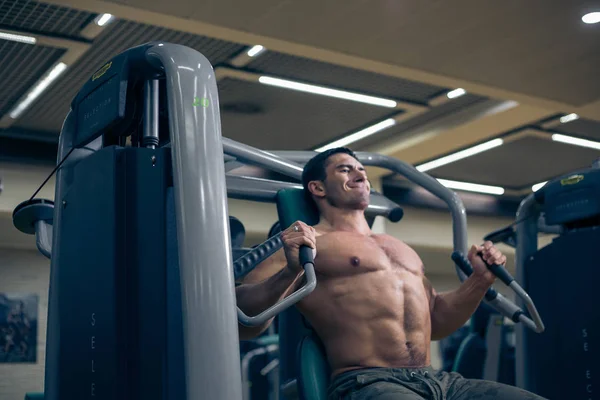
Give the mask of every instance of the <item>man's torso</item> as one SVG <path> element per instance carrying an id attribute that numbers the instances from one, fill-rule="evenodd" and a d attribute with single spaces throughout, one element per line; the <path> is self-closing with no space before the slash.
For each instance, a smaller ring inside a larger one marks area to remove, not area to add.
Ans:
<path id="1" fill-rule="evenodd" d="M 298 304 L 299 309 L 311 324 L 323 342 L 334 375 L 353 369 L 365 367 L 412 367 L 430 365 L 429 353 L 431 329 L 428 297 L 423 282 L 423 265 L 417 254 L 405 244 L 387 235 L 373 235 L 369 237 L 349 232 L 333 232 L 317 236 L 317 255 L 315 262 L 318 285 L 312 293 Z"/>

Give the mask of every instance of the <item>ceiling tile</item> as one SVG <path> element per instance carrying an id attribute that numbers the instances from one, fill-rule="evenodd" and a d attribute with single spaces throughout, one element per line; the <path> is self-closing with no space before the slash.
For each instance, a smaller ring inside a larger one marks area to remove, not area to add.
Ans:
<path id="1" fill-rule="evenodd" d="M 0 117 L 8 112 L 15 104 L 47 71 L 60 57 L 64 54 L 65 50 L 41 46 L 33 46 L 28 44 L 6 41 L 0 41 L 0 89 L 2 93 L 0 97 Z"/>
<path id="2" fill-rule="evenodd" d="M 128 21 L 119 20 L 96 39 L 92 48 L 74 65 L 69 67 L 67 71 L 41 98 L 35 105 L 28 110 L 18 122 L 16 127 L 25 129 L 54 131 L 58 133 L 69 110 L 71 101 L 84 84 L 95 71 L 113 57 L 128 49 L 151 41 L 160 40 L 184 45 L 195 49 L 201 52 L 210 60 L 213 65 L 220 63 L 240 51 L 243 46 L 229 42 Z"/>
<path id="3" fill-rule="evenodd" d="M 221 108 L 222 130 L 223 136 L 263 149 L 278 150 L 297 150 L 314 148 L 366 125 L 376 122 L 390 113 L 389 109 L 289 90 L 271 87 L 257 83 L 235 80 L 228 78 L 219 83 L 219 95 Z"/>
<path id="4" fill-rule="evenodd" d="M 0 0 L 0 27 L 29 32 L 34 32 L 56 34 L 66 36 L 77 37 L 85 26 L 94 19 L 97 14 L 56 5 L 27 0 Z"/>
<path id="5" fill-rule="evenodd" d="M 448 90 L 445 88 L 382 75 L 307 59 L 268 51 L 254 60 L 247 67 L 253 70 L 285 78 L 298 80 L 309 83 L 325 85 L 331 87 L 399 100 L 409 101 L 424 104 L 434 96 Z"/>
<path id="6" fill-rule="evenodd" d="M 501 146 L 432 170 L 428 171 L 433 177 L 481 184 L 496 185 L 512 189 L 522 189 L 530 187 L 534 184 L 580 169 L 589 167 L 594 160 L 600 157 L 600 151 L 561 143 L 534 136 L 526 136 L 509 142 Z"/>
<path id="7" fill-rule="evenodd" d="M 586 138 L 590 140 L 600 141 L 600 122 L 587 119 L 580 119 L 563 124 L 559 125 L 551 130 L 569 135 L 572 135 L 578 137 Z"/>

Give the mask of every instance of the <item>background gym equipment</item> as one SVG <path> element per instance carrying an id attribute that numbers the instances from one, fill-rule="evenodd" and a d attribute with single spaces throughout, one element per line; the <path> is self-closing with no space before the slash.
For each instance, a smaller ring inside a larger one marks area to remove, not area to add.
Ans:
<path id="1" fill-rule="evenodd" d="M 453 364 L 449 371 L 457 372 L 469 379 L 482 379 L 494 381 L 515 386 L 515 354 L 514 325 L 505 323 L 505 317 L 496 312 L 484 303 L 480 305 L 471 318 L 467 333 L 460 343 L 454 357 Z"/>
<path id="2" fill-rule="evenodd" d="M 301 185 L 240 176 L 225 173 L 241 163 L 256 165 L 300 180 L 303 165 L 315 152 L 267 152 L 221 137 L 217 89 L 213 68 L 202 54 L 184 46 L 158 42 L 135 47 L 116 56 L 97 71 L 74 98 L 60 135 L 52 222 L 38 200 L 26 201 L 15 210 L 14 222 L 23 232 L 36 233 L 38 244 L 51 258 L 50 286 L 44 397 L 48 400 L 69 400 L 92 396 L 99 399 L 242 399 L 242 388 L 238 321 L 255 325 L 279 313 L 280 398 L 322 399 L 328 382 L 327 364 L 319 340 L 292 306 L 316 285 L 310 248 L 301 248 L 300 255 L 308 277 L 305 288 L 255 317 L 236 311 L 230 224 L 226 197 L 276 203 L 281 227 L 298 220 L 313 223 L 317 212 L 307 203 Z M 457 273 L 462 281 L 470 272 L 470 265 L 460 258 L 467 252 L 466 212 L 459 197 L 436 180 L 399 160 L 372 153 L 357 153 L 364 165 L 386 168 L 422 186 L 446 202 L 452 214 Z M 520 308 L 490 288 L 486 301 L 501 313 L 536 331 L 544 330 L 539 318 L 530 319 Z M 402 208 L 374 191 L 366 215 L 369 220 L 381 215 L 397 223 L 403 216 Z M 254 248 L 242 256 L 257 261 L 278 246 L 273 236 L 272 246 Z M 45 243 L 52 225 L 52 240 Z"/>
<path id="3" fill-rule="evenodd" d="M 486 235 L 485 239 L 516 247 L 517 278 L 536 299 L 540 305 L 540 311 L 546 315 L 546 332 L 542 335 L 532 335 L 516 325 L 516 385 L 549 398 L 560 398 L 587 399 L 592 397 L 594 387 L 600 386 L 598 375 L 591 372 L 600 353 L 592 344 L 600 341 L 600 315 L 589 296 L 594 290 L 600 276 L 597 268 L 585 268 L 597 258 L 595 249 L 600 241 L 600 164 L 597 160 L 591 168 L 566 174 L 550 181 L 538 191 L 524 199 L 518 210 L 515 223 Z M 556 235 L 551 243 L 538 250 L 538 236 L 542 233 Z M 570 289 L 569 303 L 559 302 L 556 294 L 560 292 L 564 297 L 564 286 Z M 557 365 L 569 365 L 564 369 L 554 368 Z M 499 345 L 488 342 L 491 347 Z"/>
<path id="4" fill-rule="evenodd" d="M 545 317 L 546 331 L 541 335 L 534 335 L 516 324 L 516 385 L 548 398 L 590 399 L 600 385 L 600 374 L 595 372 L 600 353 L 597 345 L 600 341 L 600 314 L 593 299 L 600 277 L 600 272 L 597 266 L 597 250 L 600 240 L 600 164 L 597 160 L 591 168 L 566 174 L 550 181 L 540 189 L 523 200 L 518 210 L 515 223 L 487 235 L 486 239 L 495 242 L 502 242 L 516 247 L 516 271 L 517 279 L 539 304 L 539 310 Z M 556 235 L 550 244 L 538 250 L 538 236 L 541 232 Z"/>

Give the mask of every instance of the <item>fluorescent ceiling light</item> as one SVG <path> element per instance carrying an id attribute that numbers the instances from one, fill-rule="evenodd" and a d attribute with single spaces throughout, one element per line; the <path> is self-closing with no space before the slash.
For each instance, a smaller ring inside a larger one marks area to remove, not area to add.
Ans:
<path id="1" fill-rule="evenodd" d="M 560 122 L 564 124 L 565 123 L 566 123 L 579 119 L 579 117 L 577 114 L 573 113 L 571 113 L 560 118 Z"/>
<path id="2" fill-rule="evenodd" d="M 247 55 L 250 57 L 254 57 L 265 51 L 265 49 L 263 46 L 259 45 L 255 45 L 255 46 L 248 50 Z"/>
<path id="3" fill-rule="evenodd" d="M 16 34 L 5 32 L 1 32 L 0 30 L 0 39 L 11 41 L 28 44 L 34 44 L 38 41 L 35 37 Z"/>
<path id="4" fill-rule="evenodd" d="M 265 84 L 279 87 L 289 89 L 310 93 L 359 102 L 391 108 L 395 108 L 397 104 L 396 101 L 365 95 L 328 88 L 309 84 L 305 84 L 297 82 L 276 78 L 265 76 L 261 76 L 258 82 Z"/>
<path id="5" fill-rule="evenodd" d="M 574 145 L 579 146 L 600 150 L 600 142 L 593 141 L 569 136 L 560 134 L 552 134 L 552 140 L 555 141 Z"/>
<path id="6" fill-rule="evenodd" d="M 503 139 L 497 138 L 492 140 L 475 146 L 458 152 L 423 164 L 416 167 L 417 170 L 424 172 L 471 156 L 491 149 L 499 146 L 503 144 Z"/>
<path id="7" fill-rule="evenodd" d="M 383 121 L 347 136 L 315 150 L 315 151 L 320 152 L 333 148 L 338 147 L 342 147 L 367 137 L 392 126 L 396 124 L 396 122 L 392 117 Z"/>
<path id="8" fill-rule="evenodd" d="M 600 12 L 592 12 L 587 14 L 582 17 L 582 21 L 587 24 L 594 24 L 600 22 Z"/>
<path id="9" fill-rule="evenodd" d="M 456 89 L 451 91 L 447 93 L 447 97 L 450 99 L 454 99 L 464 95 L 466 94 L 466 91 L 462 88 L 458 88 Z"/>
<path id="10" fill-rule="evenodd" d="M 105 13 L 101 15 L 95 21 L 98 26 L 104 26 L 108 23 L 113 19 L 113 16 L 111 14 Z"/>
<path id="11" fill-rule="evenodd" d="M 483 185 L 464 182 L 454 181 L 442 179 L 437 179 L 441 184 L 451 189 L 461 190 L 481 193 L 497 195 L 501 195 L 504 194 L 504 188 L 496 186 Z"/>
<path id="12" fill-rule="evenodd" d="M 53 67 L 48 74 L 39 81 L 30 91 L 26 96 L 9 114 L 11 118 L 16 119 L 40 96 L 43 91 L 47 89 L 49 85 L 57 79 L 64 71 L 68 66 L 64 63 L 60 62 Z"/>
<path id="13" fill-rule="evenodd" d="M 545 182 L 537 183 L 539 184 L 534 184 L 532 187 L 532 191 L 535 192 L 542 188 L 547 182 L 546 180 Z"/>

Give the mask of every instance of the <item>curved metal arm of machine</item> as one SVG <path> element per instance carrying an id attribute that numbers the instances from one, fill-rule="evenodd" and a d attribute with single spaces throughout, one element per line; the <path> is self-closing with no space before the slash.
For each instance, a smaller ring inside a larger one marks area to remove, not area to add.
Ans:
<path id="1" fill-rule="evenodd" d="M 54 215 L 54 202 L 44 199 L 34 199 L 25 201 L 18 205 L 13 212 L 13 223 L 16 228 L 22 232 L 28 234 L 35 234 L 37 247 L 41 254 L 51 260 L 52 248 L 52 238 L 53 228 L 52 224 Z"/>
<path id="2" fill-rule="evenodd" d="M 514 291 L 524 302 L 533 320 L 528 317 L 524 314 L 523 310 L 507 300 L 494 289 L 490 287 L 485 296 L 486 300 L 493 305 L 497 305 L 511 311 L 508 317 L 516 323 L 520 322 L 537 333 L 542 333 L 545 329 L 544 325 L 534 304 L 530 297 L 503 266 L 495 264 L 491 265 L 486 263 L 487 267 L 504 283 Z M 451 258 L 456 264 L 466 275 L 470 276 L 473 272 L 472 266 L 467 258 L 461 252 L 453 251 Z"/>
<path id="3" fill-rule="evenodd" d="M 300 251 L 300 261 L 305 271 L 306 277 L 306 284 L 284 299 L 278 302 L 258 315 L 252 317 L 248 316 L 241 310 L 237 307 L 238 319 L 241 324 L 248 326 L 257 326 L 262 324 L 296 303 L 311 293 L 316 288 L 316 276 L 314 268 L 314 263 L 313 250 L 307 246 L 301 246 Z"/>
<path id="4" fill-rule="evenodd" d="M 246 275 L 256 268 L 261 263 L 282 247 L 283 243 L 279 233 L 264 242 L 246 254 L 235 260 L 233 264 L 234 274 L 236 280 Z"/>

